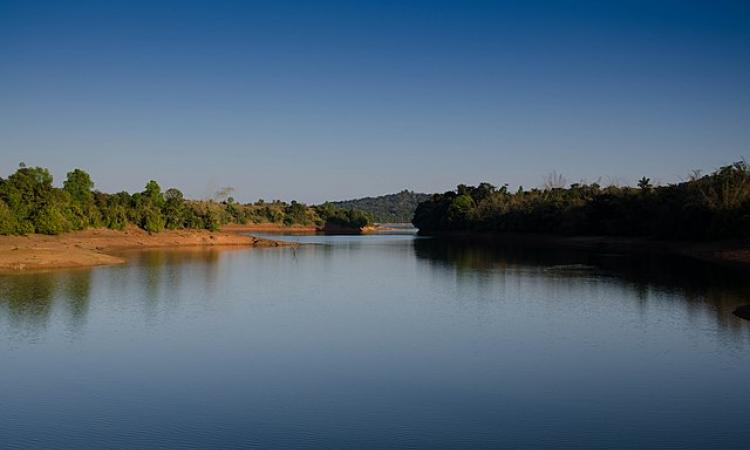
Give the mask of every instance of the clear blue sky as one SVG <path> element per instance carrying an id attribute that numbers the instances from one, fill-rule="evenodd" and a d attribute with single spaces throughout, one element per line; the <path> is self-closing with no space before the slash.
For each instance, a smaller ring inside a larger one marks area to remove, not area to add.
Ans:
<path id="1" fill-rule="evenodd" d="M 178 186 L 190 197 L 203 197 L 225 185 L 236 187 L 238 200 L 296 199 L 312 202 L 394 192 L 405 188 L 428 192 L 443 191 L 463 182 L 534 186 L 554 169 L 571 181 L 602 177 L 632 183 L 643 174 L 662 182 L 676 181 L 693 168 L 708 170 L 750 155 L 750 3 L 711 1 L 576 2 L 396 1 L 383 2 L 99 1 L 0 1 L 0 166 L 2 177 L 15 170 L 19 161 L 51 168 L 58 182 L 75 166 L 88 170 L 102 191 L 140 190 L 148 179 L 157 179 L 164 188 Z"/>

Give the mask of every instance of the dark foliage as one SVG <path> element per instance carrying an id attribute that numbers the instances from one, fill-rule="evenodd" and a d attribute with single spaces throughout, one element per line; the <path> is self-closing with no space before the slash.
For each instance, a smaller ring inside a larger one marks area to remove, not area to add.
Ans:
<path id="1" fill-rule="evenodd" d="M 663 239 L 680 239 L 697 240 L 750 237 L 750 169 L 744 161 L 720 168 L 710 175 L 692 177 L 689 181 L 655 188 L 646 177 L 639 180 L 637 188 L 611 186 L 603 188 L 597 184 L 573 184 L 566 188 L 549 186 L 545 189 L 519 190 L 515 193 L 509 192 L 506 186 L 498 188 L 487 183 L 474 186 L 459 185 L 457 190 L 435 195 L 417 207 L 412 222 L 423 233 L 454 231 L 485 232 L 523 232 L 571 235 L 600 235 L 653 237 Z"/>
<path id="2" fill-rule="evenodd" d="M 338 208 L 331 203 L 325 203 L 315 207 L 317 213 L 328 227 L 333 226 L 343 228 L 359 229 L 374 224 L 373 216 L 368 212 L 352 208 L 348 209 Z"/>

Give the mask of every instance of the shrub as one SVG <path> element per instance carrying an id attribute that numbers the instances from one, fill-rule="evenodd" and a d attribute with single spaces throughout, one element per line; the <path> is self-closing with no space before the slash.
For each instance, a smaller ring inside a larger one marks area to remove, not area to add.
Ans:
<path id="1" fill-rule="evenodd" d="M 149 232 L 154 233 L 160 232 L 164 230 L 165 224 L 164 218 L 159 210 L 154 208 L 148 207 L 143 210 L 142 214 L 142 218 L 140 226 L 145 230 Z"/>
<path id="2" fill-rule="evenodd" d="M 111 229 L 118 230 L 124 230 L 128 222 L 128 217 L 126 209 L 122 206 L 118 205 L 107 206 L 103 211 L 103 221 L 105 226 Z"/>
<path id="3" fill-rule="evenodd" d="M 11 210 L 4 201 L 0 200 L 0 235 L 6 235 L 15 234 L 19 232 L 18 227 L 18 222 Z"/>
<path id="4" fill-rule="evenodd" d="M 70 230 L 70 225 L 69 223 L 61 211 L 56 206 L 48 205 L 42 208 L 36 215 L 34 219 L 34 225 L 36 233 L 54 235 L 59 234 Z"/>

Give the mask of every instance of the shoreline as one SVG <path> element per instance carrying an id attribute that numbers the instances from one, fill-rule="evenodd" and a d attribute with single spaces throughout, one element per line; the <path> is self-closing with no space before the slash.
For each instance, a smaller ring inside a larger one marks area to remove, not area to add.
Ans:
<path id="1" fill-rule="evenodd" d="M 319 231 L 319 228 L 313 225 L 285 225 L 277 223 L 255 223 L 251 224 L 228 224 L 221 227 L 220 232 L 234 233 L 251 232 L 276 232 L 280 233 L 285 232 L 289 232 L 293 233 L 298 232 L 315 232 Z"/>
<path id="2" fill-rule="evenodd" d="M 319 230 L 320 234 L 333 235 L 360 235 L 373 234 L 381 229 L 377 226 L 373 225 L 362 227 L 357 228 L 347 227 L 336 225 L 332 225 L 328 224 Z"/>
<path id="3" fill-rule="evenodd" d="M 100 228 L 90 229 L 55 235 L 0 236 L 0 273 L 21 273 L 27 271 L 90 267 L 126 263 L 123 251 L 143 249 L 176 248 L 225 247 L 286 247 L 296 245 L 292 243 L 249 236 L 243 233 L 256 232 L 315 234 L 323 231 L 314 226 L 268 224 L 232 225 L 224 226 L 217 232 L 202 230 L 168 230 L 152 234 L 133 226 L 121 231 Z M 743 270 L 750 271 L 750 239 L 700 242 L 668 241 L 640 238 L 597 236 L 564 236 L 524 233 L 499 233 L 441 232 L 420 235 L 428 237 L 461 240 L 482 241 L 534 247 L 553 247 L 633 254 L 656 254 L 681 256 Z M 379 228 L 373 227 L 364 232 L 347 234 L 368 234 Z"/>
<path id="4" fill-rule="evenodd" d="M 541 247 L 555 247 L 632 254 L 654 254 L 678 256 L 690 258 L 731 268 L 750 271 L 750 239 L 696 242 L 655 240 L 646 238 L 598 236 L 561 236 L 544 234 L 522 233 L 482 233 L 460 232 L 421 233 L 420 236 L 461 240 L 471 240 Z"/>
<path id="5" fill-rule="evenodd" d="M 286 225 L 275 223 L 259 223 L 257 224 L 230 224 L 222 226 L 220 231 L 233 233 L 256 232 L 303 234 L 318 234 L 341 235 L 359 235 L 370 234 L 391 229 L 378 224 L 357 228 L 352 228 L 333 225 L 327 225 L 320 227 L 313 225 Z"/>
<path id="6" fill-rule="evenodd" d="M 225 247 L 287 247 L 295 244 L 243 235 L 229 231 L 212 232 L 205 230 L 168 230 L 152 234 L 132 226 L 122 231 L 100 228 L 90 229 L 55 235 L 0 236 L 0 273 L 22 273 L 28 271 L 90 267 L 125 263 L 127 258 L 115 254 L 123 251 L 141 249 L 204 247 L 220 248 Z"/>

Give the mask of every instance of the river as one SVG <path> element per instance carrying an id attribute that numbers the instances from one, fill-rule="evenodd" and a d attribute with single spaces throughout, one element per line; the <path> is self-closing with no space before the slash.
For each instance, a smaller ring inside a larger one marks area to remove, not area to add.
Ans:
<path id="1" fill-rule="evenodd" d="M 131 252 L 125 265 L 0 277 L 0 448 L 18 448 L 541 448 L 746 448 L 750 405 L 750 323 L 731 314 L 738 305 L 750 302 L 750 280 L 742 274 L 687 260 L 519 247 L 428 239 L 408 233 L 364 236 L 273 236 L 305 243 L 297 248 L 211 250 L 193 249 Z"/>

